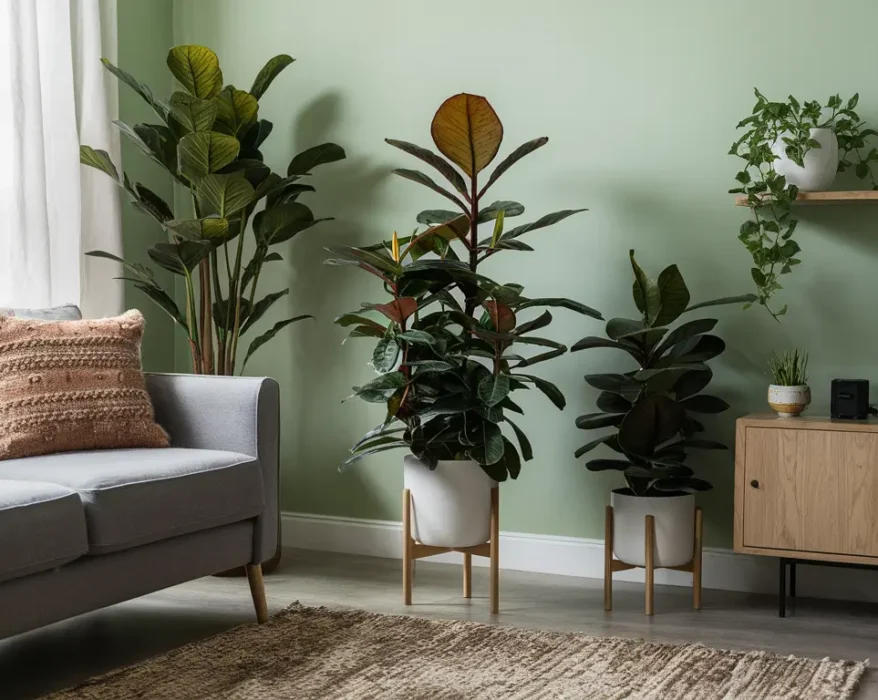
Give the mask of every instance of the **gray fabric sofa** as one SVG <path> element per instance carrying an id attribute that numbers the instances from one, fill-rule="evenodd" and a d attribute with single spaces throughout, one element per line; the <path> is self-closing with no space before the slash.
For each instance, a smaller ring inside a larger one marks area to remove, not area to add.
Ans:
<path id="1" fill-rule="evenodd" d="M 159 423 L 170 433 L 170 448 L 85 451 L 0 461 L 0 639 L 8 636 L 213 573 L 245 565 L 259 622 L 268 618 L 260 564 L 273 556 L 277 546 L 279 401 L 277 382 L 265 378 L 146 374 L 146 380 Z"/>

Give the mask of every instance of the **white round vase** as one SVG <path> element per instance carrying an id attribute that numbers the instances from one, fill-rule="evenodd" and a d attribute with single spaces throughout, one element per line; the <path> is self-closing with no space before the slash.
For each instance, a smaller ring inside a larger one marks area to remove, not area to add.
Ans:
<path id="1" fill-rule="evenodd" d="M 691 561 L 693 557 L 695 528 L 695 499 L 693 494 L 655 497 L 641 497 L 620 493 L 622 489 L 611 492 L 611 504 L 613 508 L 613 547 L 616 558 L 625 563 L 645 567 L 646 530 L 645 519 L 647 515 L 653 515 L 655 526 L 655 544 L 654 563 L 656 567 L 680 566 Z"/>
<path id="2" fill-rule="evenodd" d="M 768 402 L 771 408 L 781 417 L 795 417 L 801 414 L 811 402 L 811 393 L 808 385 L 786 386 L 771 384 L 768 389 Z"/>
<path id="3" fill-rule="evenodd" d="M 787 184 L 797 186 L 800 190 L 808 192 L 828 190 L 836 177 L 839 160 L 837 136 L 830 128 L 815 128 L 810 130 L 810 137 L 820 143 L 821 148 L 810 148 L 803 159 L 804 167 L 800 166 L 788 158 L 785 152 L 786 144 L 780 139 L 773 144 L 772 153 L 779 158 L 773 162 L 775 171 L 786 178 Z"/>
<path id="4" fill-rule="evenodd" d="M 411 454 L 404 458 L 404 487 L 409 490 L 412 503 L 412 537 L 422 544 L 440 547 L 468 547 L 488 542 L 490 538 L 490 516 L 491 490 L 497 485 L 474 460 L 440 460 L 434 471 Z"/>

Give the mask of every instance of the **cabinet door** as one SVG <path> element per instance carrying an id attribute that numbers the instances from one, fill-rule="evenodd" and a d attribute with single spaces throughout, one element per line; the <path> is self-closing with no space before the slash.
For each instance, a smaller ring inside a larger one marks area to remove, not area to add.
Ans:
<path id="1" fill-rule="evenodd" d="M 878 557 L 878 433 L 749 427 L 746 434 L 745 451 L 744 545 L 755 547 Z"/>

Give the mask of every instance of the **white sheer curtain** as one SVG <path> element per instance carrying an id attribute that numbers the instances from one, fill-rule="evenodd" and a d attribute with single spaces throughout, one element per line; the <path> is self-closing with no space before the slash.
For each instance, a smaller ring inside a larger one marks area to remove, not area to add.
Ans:
<path id="1" fill-rule="evenodd" d="M 0 205 L 0 306 L 41 307 L 72 303 L 80 305 L 86 318 L 114 315 L 123 309 L 123 289 L 105 260 L 93 269 L 94 260 L 85 257 L 84 252 L 98 248 L 121 255 L 120 205 L 115 183 L 101 173 L 79 165 L 79 143 L 106 150 L 119 163 L 118 137 L 110 123 L 117 110 L 115 87 L 106 77 L 99 58 L 105 56 L 115 63 L 115 0 L 0 0 Z"/>

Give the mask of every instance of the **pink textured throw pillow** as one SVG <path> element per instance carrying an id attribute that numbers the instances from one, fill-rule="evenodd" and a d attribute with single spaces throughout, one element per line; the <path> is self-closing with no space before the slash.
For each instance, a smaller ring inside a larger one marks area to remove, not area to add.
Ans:
<path id="1" fill-rule="evenodd" d="M 146 389 L 141 367 L 140 349 L 145 320 L 139 311 L 131 310 L 118 317 L 94 320 L 46 321 L 0 316 L 0 460 L 75 450 L 168 446 L 168 434 L 155 422 L 153 407 Z"/>

